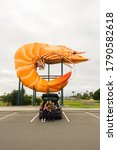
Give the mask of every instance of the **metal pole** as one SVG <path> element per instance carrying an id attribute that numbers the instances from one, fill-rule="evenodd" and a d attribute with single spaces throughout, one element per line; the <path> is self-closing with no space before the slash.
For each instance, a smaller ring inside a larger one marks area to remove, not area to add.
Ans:
<path id="1" fill-rule="evenodd" d="M 33 90 L 33 94 L 32 99 L 33 100 L 32 103 L 34 107 L 34 88 Z"/>
<path id="2" fill-rule="evenodd" d="M 48 64 L 48 82 L 50 79 L 50 64 Z"/>
<path id="3" fill-rule="evenodd" d="M 48 62 L 48 81 L 50 81 L 50 64 Z M 47 93 L 49 94 L 49 88 Z"/>
<path id="4" fill-rule="evenodd" d="M 35 92 L 35 105 L 36 103 L 36 90 Z"/>
<path id="5" fill-rule="evenodd" d="M 32 96 L 33 100 L 33 107 L 35 104 L 35 98 L 34 93 L 35 95 L 34 90 L 33 88 L 33 98 Z"/>
<path id="6" fill-rule="evenodd" d="M 36 92 L 33 88 L 33 106 L 35 106 L 36 100 Z"/>
<path id="7" fill-rule="evenodd" d="M 23 84 L 20 85 L 22 85 L 21 88 L 21 101 L 20 105 L 22 106 L 23 102 Z"/>
<path id="8" fill-rule="evenodd" d="M 20 87 L 21 81 L 20 83 L 20 79 L 19 77 L 19 81 L 18 90 L 18 103 L 17 103 L 19 107 L 20 103 Z"/>
<path id="9" fill-rule="evenodd" d="M 63 106 L 64 105 L 63 102 L 63 88 L 61 91 L 61 105 Z M 63 62 L 61 62 L 61 77 L 63 74 Z"/>

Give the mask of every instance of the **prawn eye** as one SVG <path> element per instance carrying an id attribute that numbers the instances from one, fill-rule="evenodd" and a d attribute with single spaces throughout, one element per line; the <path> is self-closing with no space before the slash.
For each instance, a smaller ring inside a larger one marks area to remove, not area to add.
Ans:
<path id="1" fill-rule="evenodd" d="M 76 54 L 76 51 L 74 51 L 73 54 Z"/>

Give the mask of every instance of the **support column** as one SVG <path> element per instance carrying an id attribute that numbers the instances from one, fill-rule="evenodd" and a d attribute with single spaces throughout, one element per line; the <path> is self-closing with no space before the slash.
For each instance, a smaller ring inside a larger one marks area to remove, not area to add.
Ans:
<path id="1" fill-rule="evenodd" d="M 20 105 L 22 106 L 23 102 L 23 94 L 24 96 L 23 91 L 23 84 L 21 84 L 21 101 Z"/>
<path id="2" fill-rule="evenodd" d="M 18 90 L 18 100 L 17 104 L 19 107 L 20 103 L 21 95 L 20 88 L 21 84 L 20 79 L 19 77 L 19 81 Z"/>
<path id="3" fill-rule="evenodd" d="M 35 106 L 36 100 L 36 92 L 33 88 L 33 106 Z"/>
<path id="4" fill-rule="evenodd" d="M 50 79 L 50 64 L 48 64 L 48 82 Z"/>
<path id="5" fill-rule="evenodd" d="M 64 105 L 63 100 L 63 88 L 61 91 L 61 105 L 63 106 Z M 63 62 L 61 62 L 61 77 L 63 74 Z"/>
<path id="6" fill-rule="evenodd" d="M 50 64 L 48 62 L 48 81 L 50 81 Z M 49 88 L 47 93 L 49 94 Z"/>

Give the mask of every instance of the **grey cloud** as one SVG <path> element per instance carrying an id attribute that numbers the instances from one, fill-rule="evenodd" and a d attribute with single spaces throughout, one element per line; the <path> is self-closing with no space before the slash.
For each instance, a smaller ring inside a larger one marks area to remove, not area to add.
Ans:
<path id="1" fill-rule="evenodd" d="M 7 92 L 17 87 L 18 81 L 15 73 L 14 62 L 14 56 L 16 49 L 17 49 L 24 44 L 32 42 L 43 42 L 53 44 L 61 45 L 65 45 L 75 50 L 80 50 L 88 52 L 84 55 L 90 59 L 90 61 L 86 62 L 76 65 L 76 70 L 74 79 L 70 81 L 70 83 L 65 89 L 66 96 L 71 91 L 73 87 L 79 91 L 84 91 L 87 89 L 94 90 L 99 88 L 99 67 L 100 63 L 99 56 L 100 58 L 99 49 L 99 1 L 89 0 L 74 0 L 70 1 L 66 0 L 34 0 L 27 0 L 23 1 L 15 0 L 10 1 L 6 0 L 0 0 L 0 11 L 1 9 L 0 18 L 0 39 L 1 43 L 0 50 L 0 91 L 4 92 L 7 91 Z M 68 67 L 64 67 L 64 72 L 70 71 Z M 56 68 L 52 67 L 52 73 L 56 73 Z M 76 83 L 80 86 L 77 87 Z M 44 73 L 43 71 L 39 73 Z M 3 82 L 6 80 L 8 82 Z M 6 72 L 3 70 L 7 70 Z"/>

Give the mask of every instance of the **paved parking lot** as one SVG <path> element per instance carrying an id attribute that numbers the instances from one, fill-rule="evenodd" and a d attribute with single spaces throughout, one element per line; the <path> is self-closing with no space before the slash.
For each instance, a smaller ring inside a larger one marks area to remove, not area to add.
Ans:
<path id="1" fill-rule="evenodd" d="M 63 119 L 61 120 L 57 120 L 44 123 L 41 122 L 38 118 L 38 111 L 33 111 L 35 112 L 30 111 L 24 112 L 26 111 L 20 112 L 7 112 L 3 111 L 5 112 L 0 112 L 0 150 L 53 150 L 99 150 L 100 148 L 100 126 L 99 111 L 89 111 L 91 112 L 83 111 L 64 111 L 63 114 Z"/>

